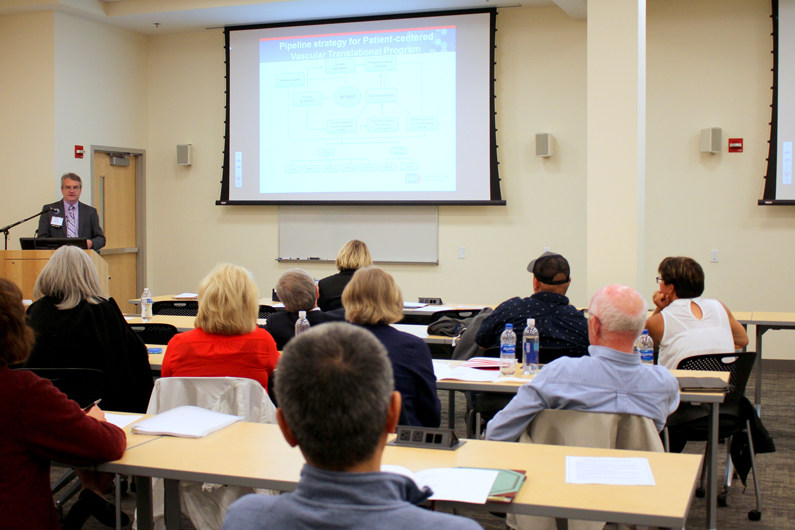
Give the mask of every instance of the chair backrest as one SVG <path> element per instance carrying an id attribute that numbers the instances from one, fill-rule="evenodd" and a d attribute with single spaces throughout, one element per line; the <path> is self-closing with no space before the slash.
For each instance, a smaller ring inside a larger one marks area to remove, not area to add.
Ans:
<path id="1" fill-rule="evenodd" d="M 431 322 L 434 322 L 438 320 L 443 317 L 447 317 L 451 318 L 462 319 L 473 317 L 478 314 L 482 310 L 476 309 L 469 309 L 465 310 L 445 310 L 439 311 L 432 313 L 431 318 Z"/>
<path id="2" fill-rule="evenodd" d="M 176 327 L 168 324 L 150 323 L 132 324 L 130 326 L 133 330 L 145 344 L 151 344 L 166 345 L 172 337 L 179 333 Z"/>
<path id="3" fill-rule="evenodd" d="M 236 415 L 249 422 L 262 423 L 276 423 L 275 408 L 266 391 L 257 381 L 245 378 L 225 377 L 168 377 L 157 379 L 146 414 L 157 414 L 179 406 L 192 405 L 223 413 Z"/>
<path id="4" fill-rule="evenodd" d="M 22 368 L 50 381 L 57 388 L 82 407 L 85 407 L 99 399 L 104 397 L 107 391 L 109 383 L 107 374 L 100 370 L 84 368 Z"/>
<path id="5" fill-rule="evenodd" d="M 551 445 L 650 451 L 663 452 L 664 448 L 654 423 L 650 418 L 636 415 L 546 409 L 537 414 L 519 441 L 527 443 L 537 443 Z"/>
<path id="6" fill-rule="evenodd" d="M 269 315 L 277 312 L 277 309 L 269 305 L 261 305 L 259 306 L 258 317 L 260 319 L 267 318 L 268 316 Z"/>
<path id="7" fill-rule="evenodd" d="M 681 360 L 677 368 L 683 370 L 694 370 L 730 372 L 728 390 L 723 404 L 737 403 L 744 397 L 747 384 L 757 356 L 756 352 L 752 351 L 746 352 L 734 352 L 722 354 L 708 354 L 691 357 Z"/>
<path id="8" fill-rule="evenodd" d="M 196 316 L 198 311 L 198 301 L 170 301 L 162 301 L 154 302 L 152 306 L 152 311 L 153 315 L 189 316 Z"/>

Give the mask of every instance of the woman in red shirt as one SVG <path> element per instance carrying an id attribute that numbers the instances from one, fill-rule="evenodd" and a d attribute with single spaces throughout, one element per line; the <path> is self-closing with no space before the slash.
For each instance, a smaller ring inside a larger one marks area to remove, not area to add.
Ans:
<path id="1" fill-rule="evenodd" d="M 198 312 L 195 322 L 196 329 L 176 335 L 169 341 L 161 369 L 161 377 L 241 377 L 257 380 L 266 390 L 279 356 L 275 342 L 268 332 L 257 327 L 259 304 L 258 290 L 250 272 L 241 267 L 230 264 L 220 264 L 201 281 L 198 290 Z"/>

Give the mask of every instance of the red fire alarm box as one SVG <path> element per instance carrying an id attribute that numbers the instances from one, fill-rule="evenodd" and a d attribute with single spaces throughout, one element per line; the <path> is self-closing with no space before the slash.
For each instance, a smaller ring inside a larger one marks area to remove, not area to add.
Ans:
<path id="1" fill-rule="evenodd" d="M 75 158 L 79 159 L 83 159 L 84 157 L 84 151 L 83 146 L 77 145 L 75 145 Z"/>
<path id="2" fill-rule="evenodd" d="M 743 138 L 730 138 L 728 141 L 728 152 L 741 153 L 743 152 Z"/>

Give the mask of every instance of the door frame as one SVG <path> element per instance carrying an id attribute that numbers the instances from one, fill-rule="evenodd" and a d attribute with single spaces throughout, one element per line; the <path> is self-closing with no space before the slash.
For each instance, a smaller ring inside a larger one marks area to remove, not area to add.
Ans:
<path id="1" fill-rule="evenodd" d="M 146 189 L 145 184 L 146 150 L 97 145 L 90 145 L 90 151 L 92 204 L 97 208 L 93 194 L 95 160 L 95 153 L 124 153 L 136 158 L 136 171 L 135 175 L 136 191 L 136 245 L 138 249 L 136 263 L 137 275 L 136 280 L 137 292 L 141 292 L 147 284 L 146 251 Z"/>

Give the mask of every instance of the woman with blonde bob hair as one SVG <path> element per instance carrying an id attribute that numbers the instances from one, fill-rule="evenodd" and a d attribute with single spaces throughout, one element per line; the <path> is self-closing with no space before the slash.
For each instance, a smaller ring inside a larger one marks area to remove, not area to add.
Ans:
<path id="1" fill-rule="evenodd" d="M 343 291 L 357 269 L 371 266 L 373 262 L 366 244 L 359 240 L 349 240 L 339 251 L 336 260 L 336 266 L 339 273 L 322 279 L 318 283 L 319 294 L 318 305 L 322 311 L 329 311 L 342 308 L 343 304 L 341 300 Z"/>
<path id="2" fill-rule="evenodd" d="M 257 380 L 266 390 L 279 356 L 274 340 L 268 332 L 257 327 L 259 300 L 258 289 L 249 271 L 234 264 L 219 264 L 200 282 L 198 290 L 198 312 L 195 322 L 195 329 L 175 336 L 169 342 L 161 369 L 161 377 L 241 377 Z"/>
<path id="3" fill-rule="evenodd" d="M 342 294 L 342 301 L 346 311 L 346 320 L 363 327 L 375 335 L 386 348 L 393 368 L 396 390 L 401 393 L 408 423 L 415 426 L 439 427 L 441 419 L 441 406 L 438 396 L 430 351 L 422 339 L 398 330 L 390 325 L 401 320 L 403 316 L 403 296 L 392 276 L 378 267 L 370 266 L 357 270 Z"/>
<path id="4" fill-rule="evenodd" d="M 34 331 L 37 339 L 25 366 L 32 368 L 91 368 L 101 370 L 108 375 L 110 384 L 102 404 L 106 410 L 130 412 L 145 412 L 153 386 L 146 347 L 127 323 L 114 300 L 108 298 L 100 286 L 97 270 L 85 251 L 73 246 L 61 246 L 52 256 L 38 277 L 34 287 L 35 302 L 27 309 L 28 324 Z"/>

